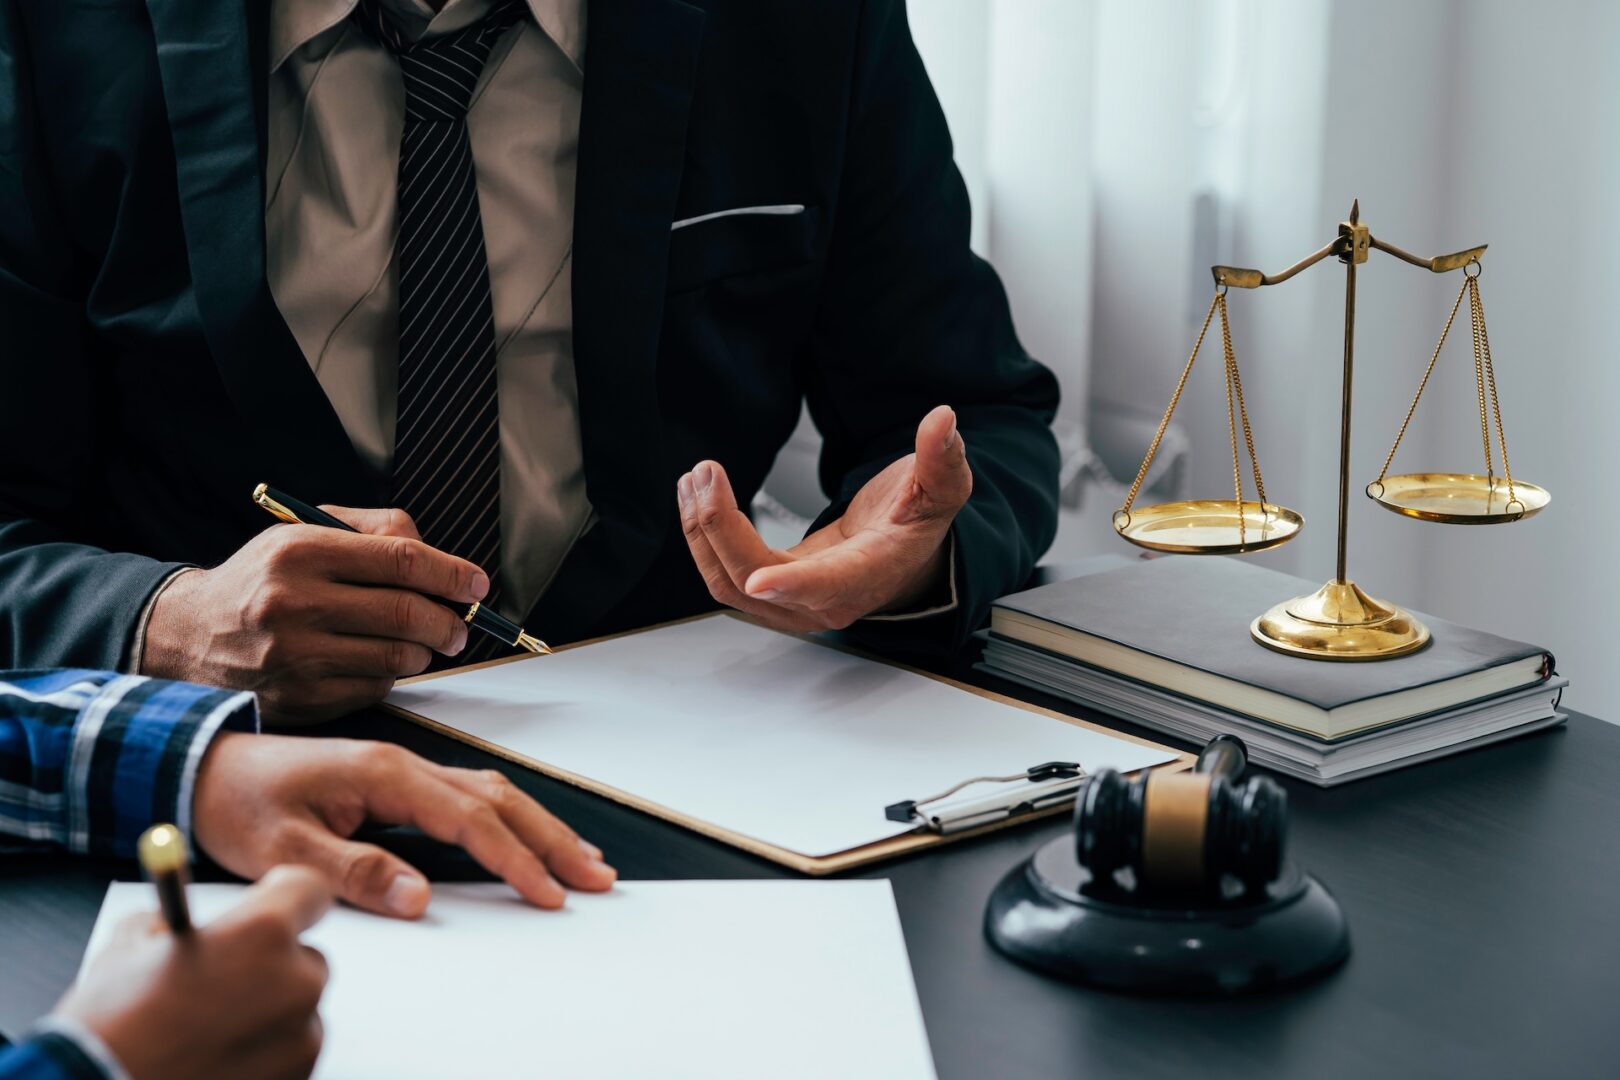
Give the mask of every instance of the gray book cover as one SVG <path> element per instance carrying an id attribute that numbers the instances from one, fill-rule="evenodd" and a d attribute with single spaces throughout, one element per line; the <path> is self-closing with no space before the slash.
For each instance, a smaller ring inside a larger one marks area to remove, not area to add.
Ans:
<path id="1" fill-rule="evenodd" d="M 1367 663 L 1334 663 L 1285 656 L 1255 643 L 1248 632 L 1251 621 L 1277 603 L 1316 591 L 1322 585 L 1228 557 L 1170 556 L 1048 585 L 1002 598 L 995 605 L 1190 667 L 1284 695 L 1326 710 L 1478 672 L 1534 656 L 1545 657 L 1541 677 L 1551 677 L 1554 664 L 1547 650 L 1414 612 L 1431 630 L 1432 641 L 1418 652 L 1390 660 Z"/>

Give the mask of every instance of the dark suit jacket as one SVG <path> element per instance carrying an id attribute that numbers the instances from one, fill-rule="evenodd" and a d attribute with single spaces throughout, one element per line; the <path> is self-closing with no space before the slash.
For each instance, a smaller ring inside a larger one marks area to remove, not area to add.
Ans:
<path id="1" fill-rule="evenodd" d="M 864 626 L 894 644 L 956 644 L 982 619 L 992 598 L 1020 584 L 1051 539 L 1056 518 L 1055 380 L 1018 346 L 999 279 L 968 250 L 969 209 L 944 120 L 897 0 L 598 0 L 591 4 L 575 213 L 574 333 L 586 483 L 600 522 L 579 542 L 526 625 L 549 641 L 576 639 L 713 607 L 684 545 L 673 499 L 677 476 L 705 456 L 724 462 L 746 506 L 807 402 L 826 442 L 820 470 L 833 517 L 866 479 L 910 449 L 918 420 L 938 402 L 956 407 L 975 477 L 974 495 L 955 523 L 960 609 L 952 616 Z M 317 503 L 385 505 L 389 483 L 359 459 L 274 304 L 266 283 L 263 211 L 268 0 L 0 0 L 0 667 L 120 664 L 144 601 L 177 564 L 217 564 L 272 521 L 248 499 L 261 480 Z M 670 222 L 724 208 L 804 203 L 803 216 L 722 218 L 671 233 Z"/>

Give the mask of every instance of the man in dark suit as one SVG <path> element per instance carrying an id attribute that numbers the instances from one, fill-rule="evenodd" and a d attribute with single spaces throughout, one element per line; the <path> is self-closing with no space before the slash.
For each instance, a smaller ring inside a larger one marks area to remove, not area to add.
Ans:
<path id="1" fill-rule="evenodd" d="M 440 654 L 475 657 L 460 619 L 422 595 L 490 604 L 553 642 L 607 633 L 727 603 L 786 629 L 849 626 L 878 646 L 954 647 L 982 620 L 992 598 L 1019 585 L 1052 537 L 1056 515 L 1055 380 L 1019 348 L 998 278 L 967 247 L 969 210 L 943 119 L 897 0 L 449 0 L 2 0 L 0 17 L 0 666 L 99 665 L 259 690 L 272 715 L 330 715 L 369 702 Z M 786 552 L 766 548 L 743 513 L 806 402 L 825 440 L 820 475 L 832 502 L 805 541 Z M 364 535 L 269 523 L 247 495 L 260 480 L 333 507 Z"/>

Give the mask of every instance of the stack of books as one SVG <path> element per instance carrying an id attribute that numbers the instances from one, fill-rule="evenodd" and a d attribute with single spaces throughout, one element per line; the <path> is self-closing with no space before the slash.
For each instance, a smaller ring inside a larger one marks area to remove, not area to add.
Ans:
<path id="1" fill-rule="evenodd" d="M 1284 599 L 1311 593 L 1320 585 L 1230 558 L 1181 556 L 1140 561 L 1005 597 L 995 605 L 980 669 L 1142 726 L 1198 743 L 1224 731 L 1244 739 L 1254 763 L 1325 787 L 1549 727 L 1565 720 L 1558 707 L 1565 680 L 1556 676 L 1553 657 L 1544 649 L 1421 615 L 1433 639 L 1419 652 L 1390 660 L 1356 663 L 1328 662 L 1290 657 L 1262 647 L 1249 636 L 1252 618 Z"/>

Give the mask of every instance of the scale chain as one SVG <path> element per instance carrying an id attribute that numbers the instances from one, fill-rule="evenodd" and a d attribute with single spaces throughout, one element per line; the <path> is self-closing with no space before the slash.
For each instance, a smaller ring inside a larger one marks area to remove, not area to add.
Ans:
<path id="1" fill-rule="evenodd" d="M 1494 468 L 1486 406 L 1486 382 L 1481 340 L 1481 310 L 1477 301 L 1477 286 L 1469 279 L 1464 281 L 1470 295 L 1470 310 L 1473 350 L 1476 373 L 1476 383 L 1482 439 L 1488 485 L 1494 488 Z"/>
<path id="2" fill-rule="evenodd" d="M 1214 316 L 1219 311 L 1223 346 L 1224 378 L 1227 398 L 1229 437 L 1233 457 L 1234 491 L 1240 541 L 1246 544 L 1246 517 L 1243 511 L 1241 453 L 1237 438 L 1237 428 L 1240 418 L 1256 489 L 1263 515 L 1266 502 L 1264 484 L 1258 461 L 1231 334 L 1224 287 L 1218 286 L 1189 357 L 1152 441 L 1121 507 L 1115 514 L 1116 519 L 1122 514 L 1128 517 L 1173 415 Z"/>
<path id="3" fill-rule="evenodd" d="M 1419 385 L 1376 480 L 1381 489 L 1430 379 L 1464 297 L 1468 297 L 1476 377 L 1476 390 L 1488 489 L 1495 490 L 1494 462 L 1490 434 L 1491 420 L 1494 419 L 1508 497 L 1507 506 L 1518 503 L 1523 510 L 1524 503 L 1517 499 L 1512 478 L 1484 314 L 1478 283 L 1479 270 L 1469 275 L 1465 266 L 1463 281 Z M 1469 265 L 1479 267 L 1477 260 Z"/>
<path id="4" fill-rule="evenodd" d="M 1518 501 L 1523 510 L 1524 504 L 1516 498 L 1505 438 L 1505 431 L 1502 419 L 1484 314 L 1482 300 L 1479 293 L 1478 274 L 1468 279 L 1471 297 L 1471 306 L 1477 311 L 1477 322 L 1485 375 L 1489 391 L 1491 408 L 1493 413 L 1509 497 L 1507 507 Z"/>
<path id="5" fill-rule="evenodd" d="M 1121 513 L 1129 516 L 1129 512 L 1149 470 L 1178 403 L 1222 296 L 1219 289 L 1212 300 L 1190 355 L 1155 434 L 1121 508 L 1115 514 L 1116 519 Z"/>
<path id="6" fill-rule="evenodd" d="M 1233 460 L 1235 498 L 1238 520 L 1240 543 L 1246 544 L 1246 516 L 1243 507 L 1240 452 L 1237 440 L 1234 400 L 1236 404 L 1236 416 L 1241 418 L 1245 444 L 1249 458 L 1263 519 L 1266 513 L 1266 500 L 1263 482 L 1254 446 L 1252 430 L 1243 393 L 1239 368 L 1232 342 L 1225 294 L 1217 294 L 1220 315 L 1226 375 L 1229 431 Z"/>
<path id="7" fill-rule="evenodd" d="M 1237 440 L 1234 407 L 1234 389 L 1233 385 L 1235 360 L 1231 342 L 1225 297 L 1217 295 L 1217 302 L 1219 307 L 1223 344 L 1226 399 L 1229 425 L 1229 437 L 1232 455 L 1236 507 L 1239 530 L 1240 543 L 1246 544 L 1246 522 L 1243 506 L 1239 449 Z"/>
<path id="8" fill-rule="evenodd" d="M 1262 477 L 1255 450 L 1252 429 L 1247 412 L 1239 368 L 1231 342 L 1229 330 L 1224 314 L 1225 306 L 1223 297 L 1223 318 L 1222 323 L 1225 348 L 1231 359 L 1231 370 L 1238 408 L 1238 412 L 1257 493 L 1264 517 L 1267 500 Z"/>
<path id="9" fill-rule="evenodd" d="M 1400 445 L 1403 440 L 1416 409 L 1435 369 L 1436 363 L 1446 341 L 1458 310 L 1468 289 L 1468 283 L 1466 279 L 1459 291 L 1444 325 L 1442 332 L 1414 397 L 1401 424 L 1394 442 L 1385 459 L 1377 480 L 1381 488 Z"/>

